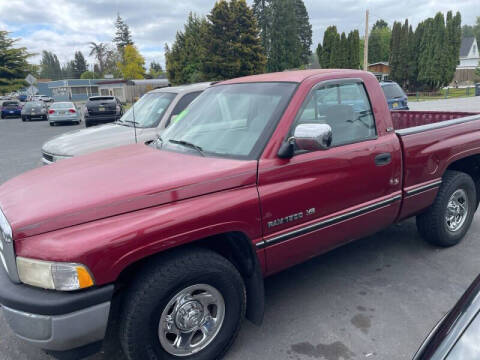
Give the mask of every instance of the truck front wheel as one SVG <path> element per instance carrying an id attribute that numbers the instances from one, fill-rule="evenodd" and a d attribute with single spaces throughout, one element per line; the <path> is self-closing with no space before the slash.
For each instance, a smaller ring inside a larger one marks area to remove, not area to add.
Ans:
<path id="1" fill-rule="evenodd" d="M 148 264 L 134 280 L 125 297 L 120 328 L 120 339 L 125 353 L 130 360 L 156 359 L 160 360 L 173 359 L 203 360 L 220 358 L 230 347 L 237 335 L 246 310 L 246 298 L 245 287 L 241 276 L 237 270 L 228 260 L 216 253 L 205 249 L 186 249 L 163 256 Z"/>
<path id="2" fill-rule="evenodd" d="M 458 244 L 463 238 L 470 227 L 477 204 L 477 197 L 475 184 L 472 178 L 468 174 L 461 172 L 448 170 L 445 174 L 442 183 L 435 200 L 431 207 L 425 212 L 416 217 L 416 221 L 419 232 L 427 241 L 437 246 L 448 247 Z"/>

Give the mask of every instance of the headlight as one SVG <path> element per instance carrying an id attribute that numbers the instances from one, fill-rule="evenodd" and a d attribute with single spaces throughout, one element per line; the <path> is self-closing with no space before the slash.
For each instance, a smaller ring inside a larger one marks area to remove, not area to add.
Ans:
<path id="1" fill-rule="evenodd" d="M 66 291 L 70 291 L 88 288 L 94 285 L 94 280 L 88 269 L 84 265 L 71 263 L 64 263 L 52 262 L 30 259 L 21 257 L 17 257 L 17 265 L 19 277 L 21 282 L 32 286 L 55 290 Z"/>

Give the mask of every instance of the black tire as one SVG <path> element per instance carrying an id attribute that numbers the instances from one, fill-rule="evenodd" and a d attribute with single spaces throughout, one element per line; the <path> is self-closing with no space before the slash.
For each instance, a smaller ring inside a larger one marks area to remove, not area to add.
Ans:
<path id="1" fill-rule="evenodd" d="M 25 116 L 21 116 L 22 123 L 23 122 L 25 122 Z"/>
<path id="2" fill-rule="evenodd" d="M 475 184 L 472 178 L 468 174 L 461 172 L 448 170 L 445 174 L 436 198 L 434 202 L 428 210 L 416 217 L 417 228 L 420 234 L 425 240 L 434 245 L 444 247 L 448 247 L 456 245 L 463 239 L 471 224 L 477 205 L 477 197 Z M 453 231 L 448 229 L 445 217 L 447 210 L 447 206 L 451 197 L 457 190 L 464 190 L 468 201 L 468 211 L 465 219 L 463 223 L 457 230 Z"/>
<path id="3" fill-rule="evenodd" d="M 133 281 L 125 296 L 120 326 L 120 340 L 124 351 L 129 360 L 181 360 L 208 360 L 221 358 L 229 348 L 238 334 L 246 310 L 246 298 L 245 287 L 241 276 L 237 270 L 228 260 L 216 253 L 205 249 L 197 248 L 188 248 L 159 257 L 146 266 Z M 212 286 L 221 293 L 225 302 L 225 316 L 219 331 L 205 348 L 193 354 L 185 356 L 174 355 L 166 351 L 160 343 L 158 333 L 160 317 L 169 302 L 180 291 L 195 284 L 206 284 Z"/>
<path id="4" fill-rule="evenodd" d="M 55 123 L 53 122 L 49 122 L 49 125 L 53 127 L 54 125 L 55 127 Z"/>

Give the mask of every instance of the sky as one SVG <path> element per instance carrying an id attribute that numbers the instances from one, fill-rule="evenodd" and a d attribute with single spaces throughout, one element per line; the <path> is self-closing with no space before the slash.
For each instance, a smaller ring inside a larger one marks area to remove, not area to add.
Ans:
<path id="1" fill-rule="evenodd" d="M 148 64 L 153 60 L 164 64 L 164 45 L 173 43 L 177 30 L 182 30 L 189 13 L 193 12 L 202 15 L 208 14 L 215 2 L 214 0 L 37 0 L 0 0 L 0 29 L 10 31 L 12 37 L 20 38 L 18 44 L 27 47 L 29 52 L 39 54 L 45 49 L 56 53 L 62 64 L 73 59 L 74 52 L 80 49 L 92 65 L 93 58 L 89 58 L 90 42 L 110 42 L 115 31 L 114 24 L 118 12 L 130 27 L 134 41 Z M 436 12 L 441 11 L 445 13 L 449 10 L 460 11 L 462 15 L 462 24 L 474 24 L 476 16 L 480 16 L 479 0 L 334 0 L 304 0 L 309 14 L 313 30 L 312 51 L 323 38 L 323 34 L 327 26 L 336 25 L 339 31 L 349 31 L 357 28 L 363 36 L 365 29 L 365 10 L 370 9 L 370 28 L 377 19 L 383 19 L 392 25 L 393 21 L 404 21 L 407 17 L 414 26 L 425 18 L 434 16 Z M 30 60 L 35 63 L 41 62 L 38 54 Z M 250 5 L 254 0 L 246 0 Z"/>

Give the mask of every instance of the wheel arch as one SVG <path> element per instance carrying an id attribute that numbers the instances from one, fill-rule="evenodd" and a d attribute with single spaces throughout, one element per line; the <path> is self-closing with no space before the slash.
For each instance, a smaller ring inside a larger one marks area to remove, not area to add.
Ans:
<path id="1" fill-rule="evenodd" d="M 158 256 L 170 252 L 174 252 L 180 249 L 200 247 L 209 249 L 221 255 L 230 261 L 237 269 L 241 275 L 245 284 L 247 295 L 247 305 L 246 318 L 255 324 L 260 325 L 263 319 L 265 305 L 264 300 L 264 289 L 263 272 L 257 255 L 251 240 L 246 234 L 236 231 L 211 235 L 210 236 L 143 258 L 129 265 L 121 271 L 116 281 L 117 289 L 127 286 L 133 280 L 140 269 L 148 263 L 155 261 Z"/>
<path id="2" fill-rule="evenodd" d="M 446 173 L 447 170 L 453 170 L 462 172 L 467 174 L 472 177 L 473 181 L 474 181 L 477 195 L 477 208 L 480 201 L 480 154 L 476 154 L 470 156 L 459 159 L 449 164 L 445 170 L 442 176 Z"/>

